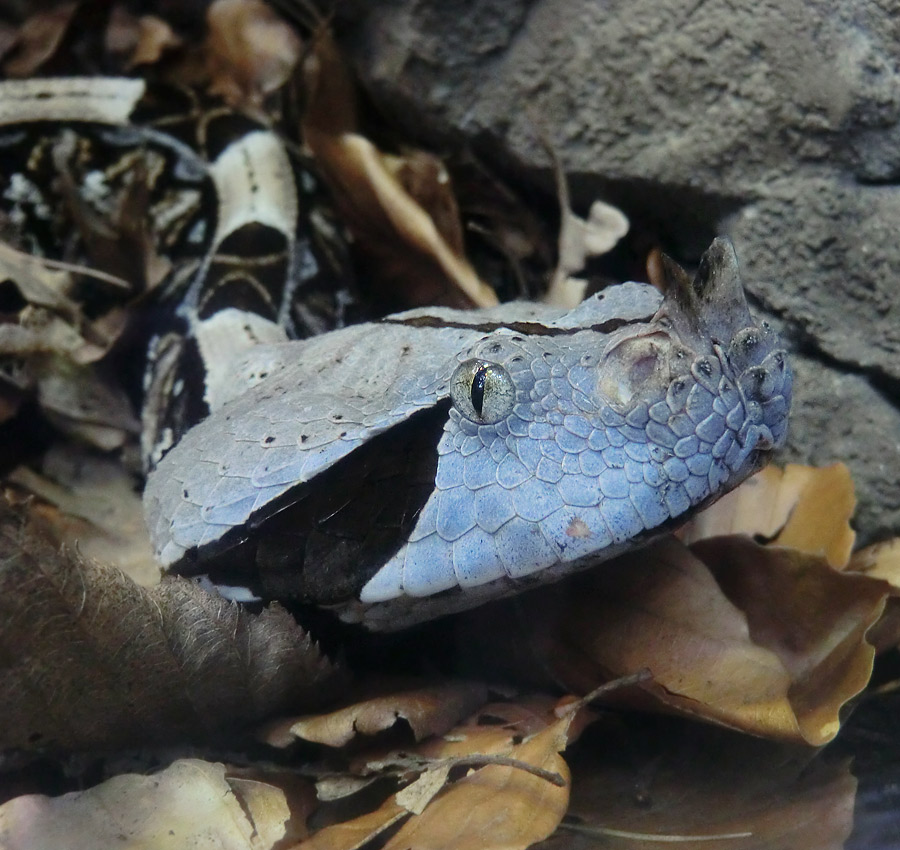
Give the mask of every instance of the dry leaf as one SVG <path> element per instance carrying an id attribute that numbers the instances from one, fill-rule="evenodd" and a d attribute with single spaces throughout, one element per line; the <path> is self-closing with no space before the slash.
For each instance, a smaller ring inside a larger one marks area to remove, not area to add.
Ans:
<path id="1" fill-rule="evenodd" d="M 563 785 L 558 785 L 515 766 L 497 764 L 479 768 L 446 788 L 428 806 L 421 815 L 411 817 L 385 846 L 385 850 L 444 848 L 480 850 L 526 848 L 550 835 L 556 828 L 566 811 L 569 797 L 569 770 L 560 753 L 566 748 L 573 714 L 558 720 L 521 743 L 512 746 L 504 753 L 508 758 L 563 777 Z"/>
<path id="2" fill-rule="evenodd" d="M 884 614 L 880 620 L 869 632 L 868 639 L 875 647 L 878 654 L 900 646 L 900 537 L 872 545 L 857 552 L 852 556 L 847 571 L 860 573 L 867 576 L 888 582 L 894 591 L 894 596 L 888 601 Z"/>
<path id="3" fill-rule="evenodd" d="M 222 97 L 230 106 L 247 109 L 259 108 L 265 96 L 277 90 L 289 79 L 300 58 L 302 43 L 292 28 L 274 12 L 271 6 L 262 0 L 215 0 L 207 10 L 208 37 L 206 42 L 210 80 L 210 93 Z"/>
<path id="4" fill-rule="evenodd" d="M 16 249 L 4 242 L 0 242 L 0 280 L 13 282 L 25 301 L 33 305 L 46 308 L 59 314 L 73 323 L 77 321 L 81 314 L 79 306 L 67 296 L 73 285 L 71 275 L 68 270 L 53 267 L 45 260 Z"/>
<path id="5" fill-rule="evenodd" d="M 653 850 L 673 846 L 690 850 L 841 850 L 853 827 L 856 784 L 847 761 L 835 762 L 789 748 L 685 721 L 647 724 L 626 720 L 619 734 L 593 735 L 588 747 L 578 747 L 570 761 L 573 775 L 572 799 L 564 826 L 539 850 Z"/>
<path id="6" fill-rule="evenodd" d="M 610 251 L 627 232 L 630 226 L 629 221 L 620 210 L 600 200 L 594 200 L 586 220 L 572 212 L 567 179 L 555 151 L 547 140 L 542 140 L 553 164 L 560 210 L 560 222 L 557 264 L 544 299 L 546 303 L 570 309 L 576 307 L 584 297 L 588 282 L 572 276 L 583 270 L 589 257 L 601 255 Z"/>
<path id="7" fill-rule="evenodd" d="M 691 520 L 679 533 L 680 539 L 687 543 L 718 535 L 739 533 L 771 539 L 773 543 L 811 554 L 823 555 L 833 567 L 843 568 L 848 562 L 856 536 L 849 524 L 856 505 L 853 484 L 848 468 L 842 462 L 819 468 L 789 463 L 783 470 L 775 466 L 768 466 Z"/>
<path id="8" fill-rule="evenodd" d="M 425 151 L 412 151 L 404 156 L 383 155 L 383 163 L 413 200 L 428 214 L 440 235 L 455 255 L 463 257 L 465 249 L 459 211 L 449 174 L 443 162 L 437 157 Z"/>
<path id="9" fill-rule="evenodd" d="M 861 573 L 873 578 L 881 579 L 890 583 L 895 589 L 900 590 L 900 538 L 893 539 L 874 544 L 858 551 L 851 558 L 848 570 Z"/>
<path id="10" fill-rule="evenodd" d="M 463 621 L 469 652 L 498 672 L 511 656 L 516 670 L 539 674 L 576 692 L 587 693 L 604 681 L 649 668 L 654 680 L 612 697 L 613 702 L 682 713 L 762 736 L 820 745 L 832 739 L 839 729 L 841 708 L 867 685 L 875 652 L 865 633 L 878 620 L 891 589 L 885 582 L 834 570 L 821 558 L 778 547 L 762 547 L 741 536 L 699 542 L 693 552 L 671 538 L 597 567 L 572 581 L 519 597 L 513 605 L 486 607 L 479 621 Z"/>
<path id="11" fill-rule="evenodd" d="M 94 850 L 101 847 L 144 848 L 180 850 L 186 847 L 213 850 L 269 850 L 279 841 L 299 837 L 288 829 L 291 813 L 284 793 L 279 787 L 229 778 L 223 765 L 187 759 L 176 762 L 160 773 L 150 776 L 123 774 L 86 791 L 51 798 L 35 795 L 19 797 L 0 807 L 0 834 L 5 850 L 26 850 L 55 847 L 71 850 Z"/>
<path id="12" fill-rule="evenodd" d="M 158 63 L 165 52 L 181 46 L 182 40 L 172 29 L 168 22 L 155 15 L 143 15 L 139 17 L 132 14 L 122 6 L 114 5 L 111 11 L 103 45 L 107 51 L 122 58 L 124 68 L 130 70 L 141 65 L 150 65 Z"/>
<path id="13" fill-rule="evenodd" d="M 324 32 L 317 37 L 313 54 L 307 59 L 304 67 L 309 101 L 303 124 L 304 137 L 334 194 L 335 206 L 361 247 L 376 265 L 375 271 L 387 287 L 404 292 L 407 304 L 440 303 L 452 306 L 492 306 L 498 302 L 493 290 L 481 281 L 458 248 L 445 239 L 435 220 L 405 188 L 397 176 L 399 169 L 395 158 L 387 158 L 372 143 L 357 133 L 352 84 L 332 42 Z M 433 186 L 429 191 L 447 199 L 446 187 Z M 444 210 L 437 220 L 445 221 L 445 199 L 440 205 Z"/>
<path id="14" fill-rule="evenodd" d="M 185 580 L 172 578 L 151 589 L 141 588 L 116 569 L 85 563 L 57 552 L 48 532 L 36 520 L 26 527 L 7 511 L 0 521 L 0 684 L 1 746 L 107 747 L 188 737 L 209 738 L 292 707 L 321 704 L 341 682 L 335 670 L 289 614 L 276 606 L 255 616 Z"/>
<path id="15" fill-rule="evenodd" d="M 41 515 L 56 544 L 75 549 L 85 558 L 104 563 L 113 563 L 141 586 L 152 586 L 160 581 L 160 569 L 155 560 L 144 521 L 142 503 L 135 479 L 128 474 L 121 463 L 108 457 L 88 452 L 79 446 L 61 444 L 50 449 L 43 457 L 40 474 L 25 466 L 19 466 L 6 477 L 6 483 L 16 485 L 44 502 L 35 501 L 31 508 Z"/>
<path id="16" fill-rule="evenodd" d="M 80 2 L 64 2 L 53 8 L 30 15 L 19 28 L 14 51 L 4 62 L 4 71 L 8 76 L 22 78 L 32 76 L 49 60 L 54 57 L 68 32 L 74 16 L 79 7 Z"/>
<path id="17" fill-rule="evenodd" d="M 741 537 L 711 539 L 697 544 L 692 552 L 670 540 L 622 558 L 586 577 L 574 595 L 563 626 L 568 646 L 586 656 L 605 673 L 620 676 L 648 667 L 655 682 L 644 687 L 667 707 L 756 734 L 820 745 L 832 739 L 839 729 L 841 707 L 866 686 L 875 652 L 864 636 L 880 615 L 889 590 L 884 583 L 834 571 L 822 560 L 794 551 L 761 547 Z"/>
<path id="18" fill-rule="evenodd" d="M 410 689 L 398 684 L 384 696 L 370 698 L 328 714 L 303 718 L 292 723 L 289 730 L 292 735 L 308 741 L 339 747 L 346 745 L 357 735 L 373 735 L 392 727 L 401 719 L 407 722 L 416 740 L 443 733 L 487 699 L 486 687 L 478 683 L 449 680 L 441 684 Z M 267 740 L 272 743 L 280 738 L 273 736 Z"/>
<path id="19" fill-rule="evenodd" d="M 523 848 L 549 835 L 565 813 L 569 793 L 567 768 L 560 754 L 581 727 L 579 712 L 569 712 L 558 718 L 554 710 L 559 705 L 545 697 L 531 701 L 483 706 L 474 717 L 440 737 L 430 737 L 401 757 L 375 762 L 359 757 L 356 762 L 367 769 L 384 771 L 386 764 L 407 765 L 406 774 L 420 772 L 420 777 L 381 805 L 377 810 L 341 824 L 325 827 L 299 846 L 298 850 L 347 850 L 358 847 L 408 815 L 408 809 L 421 810 L 421 814 L 412 815 L 384 847 L 389 848 L 430 847 Z M 452 773 L 466 767 L 473 768 L 453 782 Z"/>
<path id="20" fill-rule="evenodd" d="M 104 451 L 120 448 L 129 436 L 138 434 L 141 427 L 132 412 L 130 400 L 122 388 L 103 379 L 96 369 L 88 365 L 79 365 L 58 357 L 41 358 L 35 371 L 38 401 L 48 420 L 62 432 L 76 437 Z"/>
<path id="21" fill-rule="evenodd" d="M 408 812 L 390 797 L 377 810 L 350 820 L 325 827 L 318 831 L 310 838 L 298 845 L 291 850 L 357 850 L 402 819 L 408 816 Z"/>

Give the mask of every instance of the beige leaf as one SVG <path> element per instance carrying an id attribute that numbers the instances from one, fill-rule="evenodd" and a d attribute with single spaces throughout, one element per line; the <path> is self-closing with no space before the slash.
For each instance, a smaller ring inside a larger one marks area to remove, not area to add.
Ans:
<path id="1" fill-rule="evenodd" d="M 678 535 L 687 543 L 718 535 L 739 533 L 771 539 L 776 544 L 824 556 L 833 567 L 843 568 L 848 562 L 856 536 L 849 524 L 856 505 L 853 484 L 848 468 L 842 463 L 816 468 L 789 463 L 783 470 L 775 466 L 768 466 L 691 520 Z"/>
<path id="2" fill-rule="evenodd" d="M 0 240 L 0 279 L 12 281 L 19 290 L 24 300 L 36 306 L 48 308 L 74 322 L 80 315 L 80 310 L 77 304 L 67 296 L 73 285 L 71 274 L 65 269 L 55 268 L 39 258 L 15 249 Z"/>
<path id="3" fill-rule="evenodd" d="M 558 785 L 515 766 L 498 764 L 479 768 L 446 788 L 427 807 L 421 815 L 411 817 L 385 846 L 385 850 L 445 848 L 480 850 L 526 848 L 550 835 L 556 828 L 566 811 L 569 797 L 569 769 L 559 753 L 567 747 L 569 727 L 574 719 L 569 714 L 507 751 L 509 758 L 561 776 L 564 784 Z"/>
<path id="4" fill-rule="evenodd" d="M 873 578 L 882 579 L 890 583 L 893 588 L 900 591 L 900 537 L 868 546 L 855 553 L 851 558 L 848 570 L 861 573 Z"/>
<path id="5" fill-rule="evenodd" d="M 359 244 L 374 260 L 373 274 L 381 268 L 380 278 L 395 291 L 403 289 L 407 304 L 441 303 L 453 306 L 492 306 L 498 302 L 494 291 L 482 282 L 460 251 L 457 235 L 447 241 L 432 216 L 406 189 L 398 176 L 415 165 L 412 159 L 401 169 L 396 158 L 384 156 L 369 140 L 357 133 L 353 86 L 332 42 L 323 31 L 316 39 L 313 52 L 304 65 L 309 102 L 303 123 L 304 137 L 334 194 L 335 205 Z M 439 206 L 443 232 L 451 232 L 446 220 L 446 186 Z"/>
<path id="6" fill-rule="evenodd" d="M 396 691 L 389 688 L 387 695 L 370 698 L 328 714 L 304 718 L 293 722 L 289 731 L 296 737 L 334 747 L 344 746 L 358 735 L 372 735 L 390 728 L 402 719 L 408 723 L 416 739 L 420 740 L 431 735 L 440 735 L 486 700 L 487 692 L 482 684 L 450 680 L 433 686 L 421 686 L 411 689 L 396 685 Z"/>
<path id="7" fill-rule="evenodd" d="M 41 474 L 25 466 L 18 466 L 5 480 L 46 503 L 33 505 L 33 510 L 40 512 L 55 542 L 76 550 L 86 558 L 105 563 L 114 563 L 141 586 L 152 586 L 160 581 L 160 569 L 155 560 L 144 520 L 143 507 L 136 481 L 118 461 L 63 444 L 50 449 L 43 457 Z"/>
<path id="8" fill-rule="evenodd" d="M 583 270 L 588 258 L 604 254 L 611 250 L 628 231 L 630 225 L 628 220 L 620 210 L 600 200 L 594 200 L 586 220 L 572 212 L 567 178 L 552 146 L 544 139 L 544 145 L 553 163 L 560 209 L 560 223 L 557 264 L 544 300 L 549 304 L 573 309 L 583 299 L 587 282 L 573 276 Z"/>
<path id="9" fill-rule="evenodd" d="M 164 850 L 189 847 L 201 850 L 268 850 L 287 834 L 286 824 L 291 815 L 282 789 L 262 783 L 228 779 L 223 765 L 188 759 L 176 762 L 160 773 L 152 776 L 120 775 L 92 789 L 52 798 L 35 795 L 15 798 L 0 808 L 0 830 L 6 850 L 59 847 L 68 850 L 94 850 L 105 847 Z"/>
<path id="10" fill-rule="evenodd" d="M 208 37 L 207 44 L 211 93 L 221 96 L 232 106 L 252 109 L 260 106 L 264 97 L 280 88 L 289 78 L 300 57 L 302 45 L 294 30 L 263 0 L 215 0 L 207 10 Z"/>

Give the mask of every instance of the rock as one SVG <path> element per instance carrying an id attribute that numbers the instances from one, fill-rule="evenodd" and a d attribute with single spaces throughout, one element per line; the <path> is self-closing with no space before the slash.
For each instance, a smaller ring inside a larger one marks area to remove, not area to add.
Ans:
<path id="1" fill-rule="evenodd" d="M 863 541 L 900 532 L 900 114 L 900 74 L 895 58 L 900 20 L 887 5 L 868 0 L 767 0 L 642 0 L 604 5 L 587 0 L 507 0 L 394 0 L 348 7 L 344 42 L 374 100 L 421 141 L 446 148 L 464 143 L 545 190 L 553 184 L 541 133 L 551 142 L 569 178 L 576 210 L 582 213 L 597 196 L 622 207 L 645 245 L 658 243 L 681 262 L 695 261 L 714 233 L 728 232 L 734 240 L 755 305 L 777 318 L 797 351 L 797 397 L 791 442 L 784 460 L 849 463 L 861 498 L 858 525 Z"/>

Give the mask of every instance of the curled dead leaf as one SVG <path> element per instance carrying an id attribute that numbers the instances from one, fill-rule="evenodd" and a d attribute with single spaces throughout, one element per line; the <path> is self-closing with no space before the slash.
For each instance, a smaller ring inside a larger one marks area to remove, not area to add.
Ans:
<path id="1" fill-rule="evenodd" d="M 685 714 L 762 736 L 820 745 L 832 739 L 839 729 L 843 707 L 867 686 L 875 650 L 866 633 L 879 620 L 892 588 L 884 581 L 834 570 L 821 558 L 780 547 L 763 547 L 740 535 L 700 541 L 691 550 L 671 538 L 599 566 L 569 582 L 519 597 L 514 606 L 500 604 L 472 614 L 481 619 L 463 621 L 469 652 L 496 673 L 512 661 L 517 676 L 524 670 L 533 680 L 558 682 L 577 693 L 588 693 L 601 682 L 649 668 L 654 680 L 612 696 L 611 703 Z"/>
<path id="2" fill-rule="evenodd" d="M 292 842 L 303 836 L 292 822 L 292 813 L 283 790 L 273 785 L 228 776 L 224 765 L 184 758 L 154 776 L 123 774 L 88 790 L 52 798 L 35 795 L 19 797 L 0 807 L 0 835 L 7 850 L 43 847 L 64 847 L 68 850 L 94 850 L 99 847 L 151 847 L 157 850 L 184 848 L 245 848 L 249 850 L 268 850 L 280 842 Z"/>
<path id="3" fill-rule="evenodd" d="M 834 571 L 821 559 L 792 550 L 763 547 L 739 536 L 702 541 L 689 550 L 671 539 L 622 558 L 580 581 L 563 624 L 566 645 L 597 666 L 597 673 L 622 675 L 646 666 L 654 674 L 654 682 L 643 688 L 667 708 L 706 718 L 754 734 L 820 745 L 832 739 L 839 729 L 841 708 L 864 689 L 870 674 L 875 651 L 864 636 L 882 612 L 889 591 L 886 583 Z"/>
<path id="4" fill-rule="evenodd" d="M 408 723 L 416 740 L 444 733 L 462 718 L 486 701 L 487 693 L 485 686 L 479 683 L 450 680 L 434 685 L 411 688 L 397 684 L 395 689 L 387 687 L 388 694 L 363 699 L 354 704 L 323 715 L 302 718 L 291 723 L 289 731 L 292 736 L 334 747 L 343 747 L 358 735 L 372 735 L 390 728 L 402 719 Z M 269 737 L 270 744 L 281 738 Z"/>
<path id="5" fill-rule="evenodd" d="M 113 563 L 141 586 L 152 586 L 160 581 L 160 569 L 155 560 L 144 520 L 142 502 L 134 479 L 120 463 L 107 456 L 88 451 L 83 446 L 62 444 L 51 448 L 43 457 L 40 473 L 24 465 L 16 468 L 6 478 L 6 485 L 22 490 L 22 499 L 33 498 L 30 509 L 40 515 L 47 533 L 52 535 L 54 544 L 76 550 L 85 558 L 103 563 Z"/>
<path id="6" fill-rule="evenodd" d="M 778 545 L 825 557 L 831 566 L 842 569 L 848 563 L 855 539 L 850 523 L 856 504 L 852 479 L 848 468 L 842 462 L 823 467 L 813 467 L 791 464 L 781 469 L 775 466 L 768 466 L 691 520 L 678 535 L 686 544 L 717 535 L 742 534 L 762 537 Z"/>
<path id="7" fill-rule="evenodd" d="M 246 109 L 259 108 L 265 96 L 277 90 L 289 79 L 301 55 L 302 43 L 292 27 L 275 13 L 270 4 L 260 0 L 215 0 L 207 10 L 208 37 L 206 42 L 211 93 L 222 97 L 229 105 Z"/>
<path id="8" fill-rule="evenodd" d="M 55 56 L 67 34 L 80 4 L 79 2 L 63 2 L 53 8 L 37 12 L 29 16 L 19 28 L 14 47 L 4 63 L 4 71 L 8 76 L 22 78 L 32 76 L 51 59 Z"/>
<path id="9" fill-rule="evenodd" d="M 442 171 L 434 171 L 427 192 L 420 185 L 417 192 L 437 214 L 435 218 L 406 188 L 399 176 L 414 171 L 421 179 L 425 172 L 414 158 L 401 165 L 395 157 L 387 157 L 357 131 L 353 89 L 348 73 L 327 33 L 320 33 L 304 66 L 309 101 L 303 121 L 303 135 L 333 193 L 336 209 L 374 265 L 371 269 L 392 292 L 403 291 L 407 304 L 437 303 L 452 306 L 492 306 L 498 302 L 493 290 L 481 281 L 460 250 L 459 226 L 446 223 L 448 198 L 452 197 Z"/>

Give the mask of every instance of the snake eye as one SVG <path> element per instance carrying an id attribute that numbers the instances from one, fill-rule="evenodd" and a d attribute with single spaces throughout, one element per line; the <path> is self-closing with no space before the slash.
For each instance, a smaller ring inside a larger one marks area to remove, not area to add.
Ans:
<path id="1" fill-rule="evenodd" d="M 515 389 L 511 378 L 507 370 L 498 364 L 478 359 L 472 359 L 464 362 L 457 367 L 452 376 L 450 390 L 452 402 L 458 411 L 468 419 L 479 424 L 492 424 L 506 417 L 511 411 L 515 402 Z"/>

